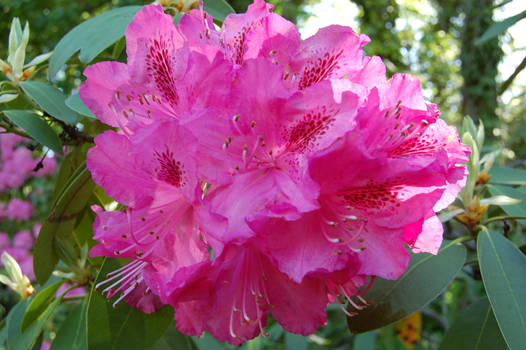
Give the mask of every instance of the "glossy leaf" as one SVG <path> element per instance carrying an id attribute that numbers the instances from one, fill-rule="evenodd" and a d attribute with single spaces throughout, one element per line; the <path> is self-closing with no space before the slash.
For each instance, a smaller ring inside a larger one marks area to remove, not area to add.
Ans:
<path id="1" fill-rule="evenodd" d="M 474 42 L 477 46 L 489 40 L 494 37 L 503 33 L 510 27 L 522 19 L 526 17 L 526 10 L 518 14 L 510 17 L 509 17 L 502 21 L 495 23 L 486 30 L 483 35 Z"/>
<path id="2" fill-rule="evenodd" d="M 56 153 L 63 154 L 60 140 L 55 132 L 44 120 L 25 110 L 6 110 L 2 111 L 11 121 L 26 132 L 39 143 L 51 149 Z"/>
<path id="3" fill-rule="evenodd" d="M 222 22 L 226 17 L 228 15 L 235 12 L 233 8 L 229 5 L 227 1 L 223 0 L 204 0 L 204 10 L 208 13 L 214 18 Z"/>
<path id="4" fill-rule="evenodd" d="M 59 259 L 59 251 L 56 250 L 57 241 L 71 235 L 77 216 L 81 213 L 92 193 L 94 186 L 90 173 L 86 167 L 82 166 L 74 172 L 53 204 L 49 217 L 43 222 L 42 227 L 35 243 L 34 252 L 34 270 L 38 283 L 43 284 L 49 278 Z"/>
<path id="5" fill-rule="evenodd" d="M 59 42 L 55 48 L 49 64 L 49 78 L 52 79 L 70 57 L 80 50 L 79 58 L 81 62 L 86 63 L 90 62 L 101 52 L 123 36 L 128 25 L 136 14 L 142 7 L 140 6 L 126 6 L 105 12 L 78 25 L 65 35 Z"/>
<path id="6" fill-rule="evenodd" d="M 486 297 L 474 303 L 458 316 L 451 327 L 444 336 L 439 348 L 439 350 L 461 349 L 472 350 L 483 350 L 508 349 L 500 331 L 490 304 Z"/>
<path id="7" fill-rule="evenodd" d="M 486 292 L 505 340 L 510 349 L 523 349 L 526 341 L 526 256 L 508 240 L 500 234 L 484 230 L 479 233 L 477 245 L 477 252 L 482 276 Z"/>
<path id="8" fill-rule="evenodd" d="M 22 321 L 21 328 L 22 332 L 26 330 L 37 318 L 40 315 L 44 312 L 47 307 L 64 281 L 60 281 L 50 285 L 43 289 L 34 297 L 29 305 L 26 310 Z"/>
<path id="9" fill-rule="evenodd" d="M 512 205 L 502 206 L 502 208 L 508 215 L 513 216 L 526 216 L 526 193 L 523 189 L 506 186 L 493 185 L 489 185 L 488 187 L 490 194 L 494 196 L 501 195 L 505 195 L 517 199 L 521 200 L 521 202 L 517 204 Z M 526 223 L 526 220 L 521 220 L 521 222 Z"/>
<path id="10" fill-rule="evenodd" d="M 79 120 L 79 116 L 65 105 L 66 96 L 58 89 L 48 84 L 34 81 L 27 81 L 25 82 L 21 82 L 20 85 L 26 94 L 30 97 L 45 111 L 50 115 L 60 120 L 73 125 Z"/>
<path id="11" fill-rule="evenodd" d="M 86 321 L 87 301 L 84 301 L 83 303 L 72 310 L 64 321 L 51 345 L 50 350 L 87 350 L 86 329 Z"/>
<path id="12" fill-rule="evenodd" d="M 121 301 L 114 309 L 112 306 L 112 302 L 108 300 L 98 291 L 92 289 L 90 294 L 87 315 L 87 341 L 89 350 L 114 350 L 118 349 L 137 350 L 141 350 L 150 349 L 162 336 L 173 322 L 173 309 L 167 305 L 156 312 L 151 314 L 146 314 L 138 310 L 127 305 L 125 301 Z M 114 259 L 105 259 L 94 285 L 100 281 L 106 278 L 106 274 L 122 266 Z"/>
<path id="13" fill-rule="evenodd" d="M 494 167 L 490 170 L 489 175 L 491 175 L 489 182 L 493 184 L 516 185 L 526 185 L 526 170 L 514 168 L 504 167 Z"/>
<path id="14" fill-rule="evenodd" d="M 65 105 L 74 111 L 84 116 L 90 117 L 91 118 L 95 118 L 95 116 L 84 103 L 80 97 L 79 93 L 75 92 L 65 100 Z"/>
<path id="15" fill-rule="evenodd" d="M 156 344 L 152 349 L 155 350 L 170 350 L 174 349 L 181 350 L 198 350 L 197 346 L 196 346 L 191 337 L 186 336 L 180 332 L 175 328 L 175 324 L 172 324 L 160 340 Z"/>
<path id="16" fill-rule="evenodd" d="M 369 291 L 363 295 L 365 299 L 373 303 L 364 310 L 359 311 L 358 315 L 348 318 L 348 325 L 351 332 L 360 333 L 379 328 L 404 318 L 423 307 L 433 300 L 446 289 L 462 266 L 466 258 L 466 248 L 459 244 L 447 243 L 436 256 L 424 253 L 414 255 L 408 269 L 399 279 L 394 281 L 377 278 Z"/>

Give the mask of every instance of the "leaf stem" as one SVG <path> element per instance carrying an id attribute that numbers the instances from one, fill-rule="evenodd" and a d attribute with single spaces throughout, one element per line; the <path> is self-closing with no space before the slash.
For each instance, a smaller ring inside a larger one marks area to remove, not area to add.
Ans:
<path id="1" fill-rule="evenodd" d="M 485 222 L 481 223 L 484 225 L 485 225 L 489 223 L 497 221 L 512 220 L 519 220 L 526 219 L 526 216 L 498 216 L 487 219 Z"/>

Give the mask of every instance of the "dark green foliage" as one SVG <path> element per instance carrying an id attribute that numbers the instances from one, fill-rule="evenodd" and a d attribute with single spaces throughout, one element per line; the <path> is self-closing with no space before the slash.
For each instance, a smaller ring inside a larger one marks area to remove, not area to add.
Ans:
<path id="1" fill-rule="evenodd" d="M 299 17 L 306 15 L 302 8 L 304 4 L 309 3 L 305 0 L 286 0 L 282 1 L 274 0 L 270 0 L 269 3 L 273 4 L 275 8 L 275 12 L 281 15 L 291 21 L 296 23 Z M 252 2 L 251 0 L 228 0 L 227 2 L 232 6 L 237 13 L 245 12 L 247 8 Z"/>
<path id="2" fill-rule="evenodd" d="M 365 51 L 369 55 L 376 55 L 381 56 L 390 75 L 396 72 L 403 72 L 408 68 L 405 64 L 400 50 L 402 45 L 395 27 L 395 22 L 399 15 L 399 6 L 397 0 L 352 0 L 361 8 L 360 23 L 360 32 L 367 35 L 373 39 L 366 47 Z"/>
<path id="3" fill-rule="evenodd" d="M 497 125 L 497 119 L 495 114 L 497 105 L 497 84 L 496 79 L 498 71 L 498 65 L 503 55 L 498 37 L 494 37 L 477 46 L 475 41 L 485 33 L 494 23 L 492 16 L 496 4 L 494 0 L 435 1 L 439 15 L 438 28 L 453 34 L 460 41 L 460 54 L 461 66 L 460 73 L 463 79 L 461 90 L 462 97 L 461 110 L 462 114 L 471 116 L 475 120 L 482 119 L 489 128 Z"/>

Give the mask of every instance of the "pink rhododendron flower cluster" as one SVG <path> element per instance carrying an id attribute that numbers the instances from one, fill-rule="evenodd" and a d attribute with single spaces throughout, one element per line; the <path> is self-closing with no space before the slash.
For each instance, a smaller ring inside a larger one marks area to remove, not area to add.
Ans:
<path id="1" fill-rule="evenodd" d="M 334 301 L 359 310 L 367 303 L 360 296 L 376 276 L 396 280 L 405 270 L 410 259 L 406 244 L 416 252 L 437 253 L 442 240 L 442 227 L 435 213 L 451 203 L 465 182 L 468 148 L 460 143 L 456 130 L 440 120 L 436 106 L 425 101 L 417 78 L 400 73 L 387 80 L 380 57 L 364 57 L 362 48 L 370 39 L 344 26 L 328 26 L 303 42 L 295 25 L 271 11 L 271 5 L 256 0 L 244 14 L 229 15 L 218 32 L 203 9 L 184 15 L 176 27 L 160 6 L 147 6 L 138 13 L 126 31 L 128 63 L 102 62 L 88 67 L 84 73 L 88 80 L 80 88 L 80 96 L 101 121 L 119 130 L 105 132 L 96 138 L 96 146 L 89 151 L 87 164 L 96 183 L 128 209 L 109 213 L 95 206 L 94 238 L 100 243 L 91 250 L 91 255 L 130 258 L 127 265 L 109 274 L 98 286 L 109 298 L 118 295 L 115 304 L 122 299 L 149 314 L 166 303 L 174 308 L 177 328 L 188 335 L 199 335 L 206 329 L 219 340 L 239 344 L 262 333 L 269 313 L 288 331 L 308 335 L 326 322 L 325 306 Z"/>
<path id="2" fill-rule="evenodd" d="M 55 158 L 45 157 L 43 161 L 43 167 L 36 172 L 34 170 L 40 160 L 34 159 L 31 151 L 25 147 L 19 145 L 26 139 L 18 135 L 10 133 L 0 133 L 0 192 L 20 187 L 23 185 L 26 180 L 34 176 L 47 176 L 54 172 L 56 168 L 56 163 Z"/>
<path id="3" fill-rule="evenodd" d="M 33 207 L 31 202 L 22 200 L 17 198 L 12 198 L 8 203 L 6 207 L 6 215 L 9 219 L 14 220 L 27 220 L 31 218 L 33 214 Z"/>

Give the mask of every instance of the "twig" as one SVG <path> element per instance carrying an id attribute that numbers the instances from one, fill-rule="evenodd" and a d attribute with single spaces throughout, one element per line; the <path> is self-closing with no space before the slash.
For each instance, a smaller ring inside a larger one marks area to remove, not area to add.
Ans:
<path id="1" fill-rule="evenodd" d="M 499 96 L 503 94 L 513 82 L 514 80 L 521 71 L 525 68 L 526 68 L 526 56 L 525 56 L 522 61 L 512 74 L 502 83 L 499 89 L 498 94 Z"/>
<path id="2" fill-rule="evenodd" d="M 525 220 L 526 218 L 525 216 L 498 216 L 487 219 L 485 222 L 481 223 L 484 225 L 485 225 L 489 223 L 497 221 L 514 220 Z"/>

